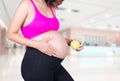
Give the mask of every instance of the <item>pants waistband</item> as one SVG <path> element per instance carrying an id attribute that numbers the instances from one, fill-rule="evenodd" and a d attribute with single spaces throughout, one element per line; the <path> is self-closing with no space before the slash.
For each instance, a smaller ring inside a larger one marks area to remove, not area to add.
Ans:
<path id="1" fill-rule="evenodd" d="M 30 54 L 34 55 L 33 54 L 38 55 L 38 57 L 39 57 L 45 61 L 45 62 L 49 62 L 51 64 L 57 65 L 61 63 L 64 59 L 58 58 L 59 57 L 50 56 L 34 48 L 30 47 L 25 47 L 27 48 L 26 51 L 32 52 Z"/>

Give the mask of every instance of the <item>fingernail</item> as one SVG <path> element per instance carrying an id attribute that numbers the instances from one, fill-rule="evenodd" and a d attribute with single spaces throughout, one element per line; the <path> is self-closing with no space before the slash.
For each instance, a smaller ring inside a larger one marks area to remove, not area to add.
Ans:
<path id="1" fill-rule="evenodd" d="M 55 53 L 53 56 L 57 56 Z"/>

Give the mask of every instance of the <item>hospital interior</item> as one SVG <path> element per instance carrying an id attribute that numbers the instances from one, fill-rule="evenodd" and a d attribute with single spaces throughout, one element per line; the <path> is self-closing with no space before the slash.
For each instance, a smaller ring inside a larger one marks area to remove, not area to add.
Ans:
<path id="1" fill-rule="evenodd" d="M 76 81 L 120 81 L 120 0 L 64 0 L 62 4 L 58 7 L 56 11 L 56 15 L 60 22 L 60 27 L 59 32 L 64 36 L 62 37 L 74 39 L 81 41 L 84 45 L 84 47 L 80 52 L 76 51 L 70 47 L 68 53 L 66 57 L 61 64 L 62 64 L 71 75 L 74 79 Z M 25 51 L 25 46 L 21 45 L 10 40 L 6 37 L 6 33 L 11 20 L 13 16 L 15 11 L 21 0 L 0 0 L 0 81 L 24 81 L 22 78 L 20 68 L 21 68 L 21 64 Z"/>

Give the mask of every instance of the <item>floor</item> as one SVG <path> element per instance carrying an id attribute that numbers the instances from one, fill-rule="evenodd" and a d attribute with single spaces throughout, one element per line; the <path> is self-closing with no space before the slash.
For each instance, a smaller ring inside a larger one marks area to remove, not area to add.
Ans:
<path id="1" fill-rule="evenodd" d="M 120 81 L 120 57 L 111 56 L 109 57 L 88 57 L 82 56 L 75 54 L 70 54 L 72 55 L 68 55 L 62 63 L 62 64 L 68 71 L 72 76 L 73 77 L 75 81 Z M 20 66 L 25 50 L 24 48 L 20 48 L 12 49 L 8 48 L 4 51 L 6 52 L 0 53 L 0 81 L 23 81 L 23 80 L 20 73 Z"/>

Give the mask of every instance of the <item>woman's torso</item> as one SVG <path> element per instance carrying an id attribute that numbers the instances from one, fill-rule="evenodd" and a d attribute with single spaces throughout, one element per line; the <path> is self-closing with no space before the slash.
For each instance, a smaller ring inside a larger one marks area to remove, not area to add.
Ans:
<path id="1" fill-rule="evenodd" d="M 55 47 L 58 53 L 57 56 L 59 58 L 64 58 L 66 55 L 68 50 L 68 46 L 66 41 L 61 34 L 57 31 L 51 29 L 51 30 L 45 32 L 37 35 L 37 36 L 31 38 L 31 40 L 39 41 L 40 40 L 46 37 L 52 37 L 53 39 L 49 41 L 50 44 L 54 47 Z M 23 25 L 23 29 L 25 26 L 27 29 L 26 25 L 27 26 L 33 21 L 36 14 L 35 10 L 33 6 L 33 4 L 31 4 L 30 12 L 28 14 L 28 16 L 27 16 L 25 21 Z M 54 18 L 53 15 L 54 17 L 53 13 L 51 17 L 49 14 L 49 17 L 48 17 L 42 14 L 45 18 L 46 17 L 46 19 L 50 19 L 51 20 Z M 38 9 L 40 12 L 39 14 L 41 14 L 42 10 Z"/>
<path id="2" fill-rule="evenodd" d="M 52 38 L 48 43 L 54 47 L 55 47 L 55 48 L 57 52 L 57 56 L 55 57 L 61 58 L 65 58 L 66 55 L 68 51 L 68 46 L 66 41 L 60 33 L 52 30 L 53 31 L 49 31 L 40 35 L 36 37 L 32 38 L 32 40 L 38 41 L 44 38 L 51 37 Z"/>

